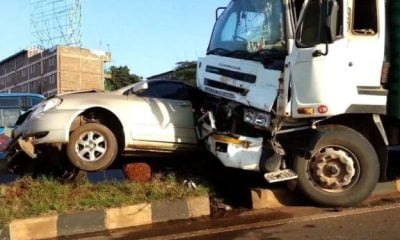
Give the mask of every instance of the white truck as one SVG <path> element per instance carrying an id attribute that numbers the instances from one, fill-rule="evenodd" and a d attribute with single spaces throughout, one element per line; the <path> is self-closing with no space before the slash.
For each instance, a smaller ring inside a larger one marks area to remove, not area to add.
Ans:
<path id="1" fill-rule="evenodd" d="M 197 86 L 207 95 L 197 127 L 199 138 L 204 141 L 206 148 L 228 167 L 262 172 L 269 183 L 289 180 L 295 181 L 307 197 L 320 204 L 330 206 L 349 206 L 360 202 L 369 196 L 379 180 L 385 180 L 388 164 L 388 153 L 400 143 L 400 97 L 399 93 L 400 77 L 393 69 L 400 69 L 400 49 L 395 49 L 400 43 L 400 34 L 395 32 L 400 26 L 400 5 L 398 1 L 372 0 L 232 0 L 227 7 L 217 9 L 217 18 L 206 57 L 199 59 L 197 72 Z"/>

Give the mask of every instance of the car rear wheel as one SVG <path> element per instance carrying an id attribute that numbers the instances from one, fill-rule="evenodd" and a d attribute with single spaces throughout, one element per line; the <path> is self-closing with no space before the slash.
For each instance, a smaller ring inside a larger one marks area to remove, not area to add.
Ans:
<path id="1" fill-rule="evenodd" d="M 105 126 L 98 123 L 90 123 L 82 126 L 77 129 L 71 134 L 69 143 L 67 145 L 67 156 L 71 163 L 78 168 L 85 171 L 94 171 L 103 170 L 110 166 L 116 158 L 118 151 L 118 146 L 116 138 L 112 131 Z"/>

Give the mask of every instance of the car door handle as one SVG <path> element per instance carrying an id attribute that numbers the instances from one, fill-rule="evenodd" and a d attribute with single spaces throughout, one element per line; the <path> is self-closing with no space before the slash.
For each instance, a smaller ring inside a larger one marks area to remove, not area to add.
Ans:
<path id="1" fill-rule="evenodd" d="M 179 103 L 178 105 L 181 107 L 186 108 L 187 107 L 191 107 L 191 104 L 189 103 Z"/>

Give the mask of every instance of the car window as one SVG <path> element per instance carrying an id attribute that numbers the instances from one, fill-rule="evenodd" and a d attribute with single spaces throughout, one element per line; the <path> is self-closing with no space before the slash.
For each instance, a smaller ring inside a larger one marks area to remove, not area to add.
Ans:
<path id="1" fill-rule="evenodd" d="M 139 94 L 137 95 L 142 97 L 159 98 L 165 99 L 182 100 L 189 100 L 189 95 L 186 90 L 185 85 L 181 83 L 169 82 L 150 82 L 149 85 L 148 89 L 147 89 Z"/>

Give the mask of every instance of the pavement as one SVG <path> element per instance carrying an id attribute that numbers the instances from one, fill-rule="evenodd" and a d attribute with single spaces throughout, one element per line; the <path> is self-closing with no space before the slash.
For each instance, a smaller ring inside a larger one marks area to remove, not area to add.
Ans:
<path id="1" fill-rule="evenodd" d="M 279 240 L 294 239 L 298 240 L 307 239 L 349 239 L 353 240 L 364 239 L 400 239 L 400 225 L 398 217 L 400 213 L 400 194 L 396 193 L 373 198 L 357 208 L 346 209 L 328 208 L 318 208 L 309 206 L 295 207 L 288 207 L 279 209 L 261 210 L 246 212 L 232 212 L 223 217 L 211 218 L 205 218 L 198 220 L 171 222 L 115 231 L 70 237 L 66 239 L 81 239 L 92 240 L 115 239 L 157 240 L 168 239 L 209 240 Z"/>

